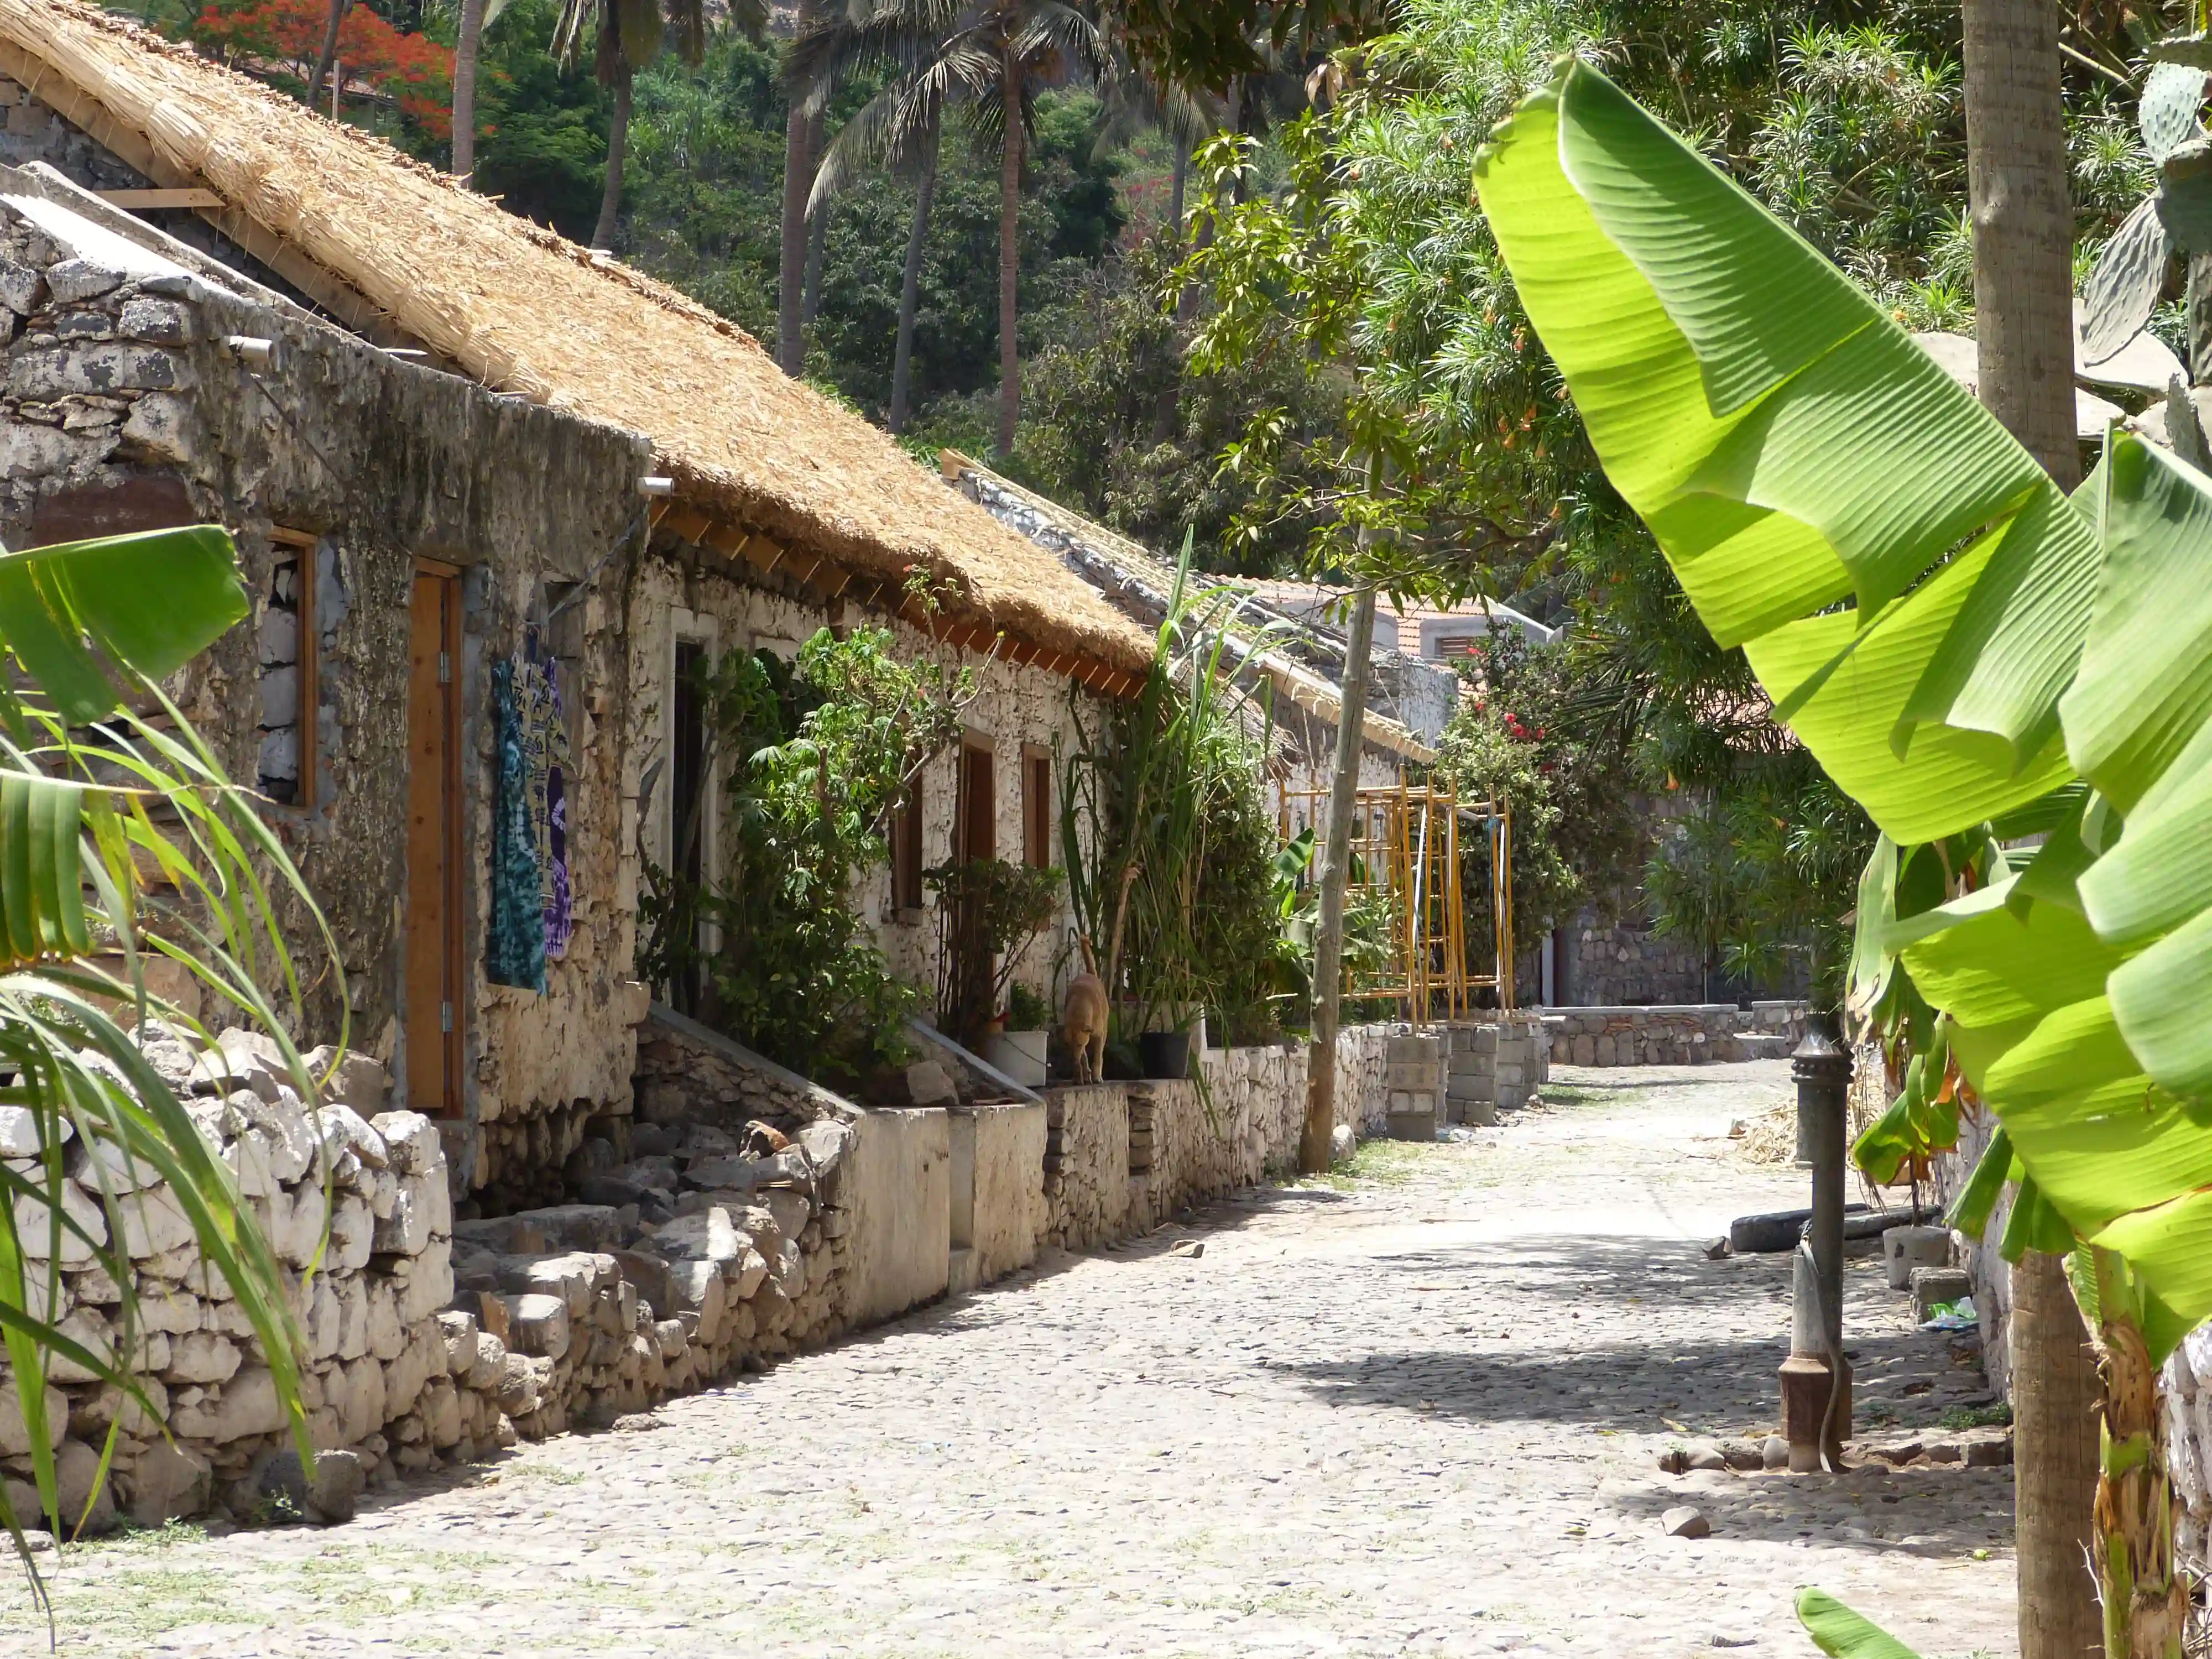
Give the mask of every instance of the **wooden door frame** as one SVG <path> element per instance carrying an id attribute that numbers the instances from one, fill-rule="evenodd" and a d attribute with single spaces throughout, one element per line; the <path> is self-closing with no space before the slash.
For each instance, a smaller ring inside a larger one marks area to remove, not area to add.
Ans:
<path id="1" fill-rule="evenodd" d="M 414 583 L 425 576 L 450 583 L 441 623 L 441 650 L 446 658 L 441 708 L 445 726 L 444 761 L 440 785 L 446 805 L 441 849 L 445 924 L 441 955 L 447 997 L 452 1013 L 449 1028 L 438 1032 L 447 1097 L 440 1104 L 439 1115 L 459 1116 L 464 1111 L 465 1040 L 469 1012 L 466 938 L 466 805 L 462 761 L 464 682 L 462 567 L 418 555 L 410 574 L 410 610 Z M 407 1034 L 410 1049 L 421 1035 L 410 1030 Z"/>

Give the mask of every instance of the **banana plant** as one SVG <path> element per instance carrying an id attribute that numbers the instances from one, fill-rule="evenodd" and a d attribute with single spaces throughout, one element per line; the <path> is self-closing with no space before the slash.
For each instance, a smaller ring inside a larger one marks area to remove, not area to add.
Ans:
<path id="1" fill-rule="evenodd" d="M 154 1020 L 207 1033 L 148 987 L 148 964 L 161 959 L 197 981 L 203 997 L 232 1020 L 251 1021 L 274 1035 L 304 1099 L 315 1085 L 286 1033 L 278 1003 L 298 1013 L 298 983 L 270 902 L 272 882 L 290 887 L 320 927 L 319 913 L 276 839 L 159 685 L 249 611 L 229 535 L 202 526 L 0 554 L 0 639 L 19 673 L 0 678 L 0 1104 L 28 1109 L 40 1151 L 27 1166 L 0 1163 L 0 1341 L 27 1431 L 38 1499 L 45 1515 L 82 1525 L 60 1510 L 46 1376 L 52 1358 L 69 1358 L 156 1424 L 160 1419 L 132 1373 L 139 1335 L 125 1227 L 150 1169 L 191 1219 L 204 1259 L 228 1283 L 255 1330 L 303 1458 L 312 1459 L 297 1386 L 301 1334 L 294 1292 L 231 1172 L 140 1047 Z M 122 1293 L 118 1334 L 108 1351 L 77 1341 L 57 1322 L 64 1253 L 88 1252 Z M 98 1215 L 65 1203 L 64 1174 L 99 1194 Z M 23 1524 L 0 1488 L 0 1517 L 27 1566 Z M 102 1455 L 101 1481 L 130 1409 L 115 1411 Z"/>
<path id="2" fill-rule="evenodd" d="M 2007 1180 L 2017 1181 L 2011 1242 L 2078 1254 L 2075 1290 L 2099 1337 L 2107 1400 L 2097 1528 L 2110 1656 L 2178 1653 L 2186 1590 L 2174 1569 L 2155 1365 L 2212 1304 L 2212 479 L 2133 437 L 2119 437 L 2073 500 L 1839 271 L 1587 64 L 1569 60 L 1496 131 L 1475 162 L 1479 197 L 1528 314 L 1564 376 L 1609 478 L 1647 522 L 1705 623 L 1722 645 L 1741 645 L 1780 719 L 1884 833 L 1863 884 L 1853 964 L 1856 1002 L 1905 1016 L 1917 1057 L 1893 1127 L 1899 1160 L 1940 1139 L 1956 1109 L 1987 1109 L 2000 1130 L 1970 1184 L 1960 1224 L 1978 1227 Z"/>

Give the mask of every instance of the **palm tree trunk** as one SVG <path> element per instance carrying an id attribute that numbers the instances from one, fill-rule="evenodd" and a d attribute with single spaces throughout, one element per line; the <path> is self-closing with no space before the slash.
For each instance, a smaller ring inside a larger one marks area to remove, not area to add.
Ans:
<path id="1" fill-rule="evenodd" d="M 2071 252 L 2073 231 L 2055 13 L 2044 0 L 1964 0 L 1964 76 L 1975 261 L 1980 399 L 2064 489 L 2079 477 L 2072 380 Z M 2058 1259 L 2030 1251 L 2012 1273 L 2019 1640 L 2022 1659 L 2077 1659 L 2103 1644 L 2096 1580 L 2084 1565 L 2091 1542 L 2099 1466 L 2095 1377 L 2079 1312 Z"/>
<path id="2" fill-rule="evenodd" d="M 1376 590 L 1364 583 L 1357 590 L 1346 647 L 1329 814 L 1319 877 L 1319 913 L 1315 946 L 1312 1017 L 1306 1110 L 1300 1145 L 1300 1173 L 1322 1174 L 1329 1169 L 1333 1138 L 1345 902 L 1376 608 Z"/>
<path id="3" fill-rule="evenodd" d="M 807 256 L 803 290 L 802 329 L 810 333 L 818 313 L 826 250 L 826 229 L 831 210 L 831 201 L 825 199 L 816 206 L 809 217 Z"/>
<path id="4" fill-rule="evenodd" d="M 2072 265 L 2073 222 L 2055 12 L 2039 0 L 1966 0 L 1964 13 L 1970 196 L 1974 229 L 1979 397 L 2063 489 L 2071 489 L 2080 478 L 2073 383 Z"/>
<path id="5" fill-rule="evenodd" d="M 627 133 L 632 108 L 634 84 L 632 76 L 625 71 L 616 86 L 614 106 L 611 118 L 605 177 L 601 207 L 591 245 L 594 249 L 612 249 L 624 174 Z"/>
<path id="6" fill-rule="evenodd" d="M 465 182 L 472 181 L 477 121 L 476 88 L 485 0 L 463 0 L 453 74 L 453 174 Z"/>
<path id="7" fill-rule="evenodd" d="M 1174 434 L 1179 402 L 1181 364 L 1176 359 L 1178 343 L 1171 334 L 1166 349 L 1170 361 L 1166 375 L 1155 402 L 1151 437 L 1155 446 L 1168 442 Z M 1182 141 L 1176 138 L 1171 188 L 1170 223 L 1178 257 L 1182 253 L 1185 199 L 1190 155 Z M 1186 328 L 1196 314 L 1198 298 L 1196 284 L 1185 281 L 1178 289 L 1174 315 L 1177 330 Z"/>
<path id="8" fill-rule="evenodd" d="M 2072 380 L 2071 221 L 2055 19 L 2038 0 L 1967 0 L 1964 9 L 1970 185 L 1974 227 L 1980 398 L 2064 489 L 2079 477 Z M 2017 1452 L 2016 1498 L 2021 1650 L 2024 1659 L 2073 1659 L 2105 1644 L 2095 1580 L 2084 1566 L 2094 1528 L 2099 1463 L 2096 1375 L 2061 1261 L 2031 1251 L 2014 1271 L 2014 1360 Z"/>
<path id="9" fill-rule="evenodd" d="M 787 142 L 780 242 L 777 361 L 783 372 L 795 378 L 802 370 L 804 350 L 804 280 L 807 231 L 806 204 L 811 189 L 816 161 L 813 139 L 819 127 L 805 115 L 795 93 L 787 119 Z"/>
<path id="10" fill-rule="evenodd" d="M 908 413 L 913 344 L 918 305 L 919 283 L 938 166 L 939 135 L 933 129 L 927 138 L 916 187 L 916 198 L 902 276 L 887 429 L 895 435 L 902 431 Z"/>
<path id="11" fill-rule="evenodd" d="M 1000 270 L 1000 351 L 1001 368 L 1001 394 L 997 448 L 1001 459 L 1012 453 L 1018 415 L 1019 375 L 1018 331 L 1018 205 L 1024 134 L 1020 94 L 1020 68 L 1011 48 L 1005 59 L 1003 88 L 1005 116 L 1002 156 Z"/>
<path id="12" fill-rule="evenodd" d="M 336 54 L 338 37 L 343 21 L 350 7 L 351 0 L 331 0 L 324 40 L 307 88 L 307 103 L 311 110 L 319 104 L 322 89 L 330 74 Z"/>
<path id="13" fill-rule="evenodd" d="M 2075 1659 L 2103 1650 L 2105 1631 L 2097 1598 L 2098 1580 L 2088 1565 L 2099 1465 L 2098 1383 L 2092 1351 L 2060 1257 L 2029 1250 L 2011 1271 L 2012 1312 L 2009 1323 L 2014 1420 L 2018 1625 L 2021 1659 Z"/>

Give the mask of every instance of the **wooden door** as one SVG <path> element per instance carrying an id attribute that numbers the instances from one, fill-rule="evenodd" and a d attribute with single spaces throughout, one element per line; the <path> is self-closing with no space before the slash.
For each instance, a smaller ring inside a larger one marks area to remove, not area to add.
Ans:
<path id="1" fill-rule="evenodd" d="M 969 740 L 960 750 L 960 793 L 958 802 L 958 856 L 963 861 L 994 859 L 996 811 L 994 753 L 984 740 Z"/>
<path id="2" fill-rule="evenodd" d="M 409 767 L 404 947 L 406 1079 L 409 1108 L 428 1114 L 458 1115 L 462 1109 L 461 1065 L 464 1016 L 461 880 L 462 866 L 459 665 L 462 649 L 459 573 L 424 560 L 417 564 L 410 608 L 410 668 L 408 714 Z"/>
<path id="3" fill-rule="evenodd" d="M 997 1012 L 992 1006 L 994 960 L 981 933 L 981 919 L 970 905 L 963 904 L 952 918 L 951 974 L 953 988 L 952 1025 L 960 1041 L 979 1043 L 985 1023 Z M 953 854 L 963 864 L 995 858 L 995 793 L 994 754 L 986 739 L 970 739 L 960 749 Z"/>

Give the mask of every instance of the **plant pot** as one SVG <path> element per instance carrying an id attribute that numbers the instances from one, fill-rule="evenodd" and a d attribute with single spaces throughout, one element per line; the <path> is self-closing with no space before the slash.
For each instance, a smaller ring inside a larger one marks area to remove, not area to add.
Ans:
<path id="1" fill-rule="evenodd" d="M 1048 1031 L 1042 1030 L 1002 1031 L 988 1038 L 983 1057 L 994 1067 L 1017 1083 L 1033 1088 L 1042 1087 L 1048 1080 Z"/>
<path id="2" fill-rule="evenodd" d="M 1189 1075 L 1191 1054 L 1190 1035 L 1185 1030 L 1142 1033 L 1137 1040 L 1145 1074 L 1147 1079 L 1185 1079 Z"/>

